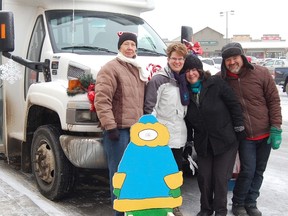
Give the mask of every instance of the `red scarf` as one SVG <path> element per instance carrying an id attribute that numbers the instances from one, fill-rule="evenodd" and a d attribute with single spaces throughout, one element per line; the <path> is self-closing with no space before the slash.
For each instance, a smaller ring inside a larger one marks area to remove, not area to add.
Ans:
<path id="1" fill-rule="evenodd" d="M 226 72 L 227 76 L 237 78 L 239 77 L 238 74 L 235 74 L 227 70 Z"/>

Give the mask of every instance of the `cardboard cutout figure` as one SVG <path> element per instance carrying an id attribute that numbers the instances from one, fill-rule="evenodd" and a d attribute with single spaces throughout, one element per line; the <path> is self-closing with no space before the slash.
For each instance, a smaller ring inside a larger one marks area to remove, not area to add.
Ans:
<path id="1" fill-rule="evenodd" d="M 169 137 L 168 129 L 164 125 L 160 124 L 156 118 L 152 115 L 143 115 L 139 120 L 139 122 L 133 125 L 130 130 L 130 141 L 124 153 L 121 161 L 118 167 L 118 172 L 114 173 L 113 180 L 114 193 L 118 199 L 114 199 L 114 209 L 121 212 L 126 212 L 126 216 L 160 216 L 173 215 L 173 208 L 178 207 L 182 205 L 182 199 L 180 187 L 183 183 L 182 171 L 179 171 L 172 152 L 168 145 Z"/>

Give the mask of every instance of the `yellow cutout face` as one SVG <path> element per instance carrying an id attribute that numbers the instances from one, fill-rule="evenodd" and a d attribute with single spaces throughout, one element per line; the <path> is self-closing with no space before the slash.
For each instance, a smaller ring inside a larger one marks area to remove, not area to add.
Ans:
<path id="1" fill-rule="evenodd" d="M 150 147 L 163 146 L 167 145 L 170 137 L 168 129 L 163 125 L 158 122 L 153 124 L 151 123 L 138 123 L 133 125 L 130 130 L 130 134 L 131 142 L 139 146 L 148 146 Z"/>

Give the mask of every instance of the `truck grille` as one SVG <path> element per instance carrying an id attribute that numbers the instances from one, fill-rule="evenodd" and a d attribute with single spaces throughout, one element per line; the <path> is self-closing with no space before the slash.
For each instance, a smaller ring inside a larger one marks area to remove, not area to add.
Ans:
<path id="1" fill-rule="evenodd" d="M 85 74 L 85 70 L 82 69 L 78 67 L 72 66 L 74 65 L 69 65 L 68 68 L 68 77 L 78 78 L 84 75 Z"/>

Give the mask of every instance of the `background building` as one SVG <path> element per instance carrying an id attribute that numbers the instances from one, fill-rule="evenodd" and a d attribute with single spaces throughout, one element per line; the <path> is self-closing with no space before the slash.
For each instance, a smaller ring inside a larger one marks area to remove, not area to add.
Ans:
<path id="1" fill-rule="evenodd" d="M 233 37 L 228 40 L 224 39 L 224 35 L 214 30 L 209 27 L 205 27 L 205 28 L 193 34 L 193 42 L 200 42 L 201 46 L 203 50 L 203 57 L 210 57 L 221 56 L 221 48 L 228 42 L 239 42 L 242 46 L 246 55 L 253 56 L 260 58 L 277 58 L 281 56 L 286 56 L 288 49 L 288 43 L 286 40 L 282 40 L 279 34 L 264 34 L 261 38 L 257 40 L 253 40 L 250 35 L 233 35 Z M 172 41 L 180 41 L 180 37 L 177 38 Z M 167 45 L 172 42 L 166 41 Z"/>

